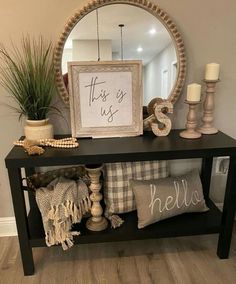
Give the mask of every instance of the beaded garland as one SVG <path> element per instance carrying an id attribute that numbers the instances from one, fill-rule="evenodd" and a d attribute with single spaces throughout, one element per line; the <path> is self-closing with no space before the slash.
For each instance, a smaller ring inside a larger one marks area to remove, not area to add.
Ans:
<path id="1" fill-rule="evenodd" d="M 54 139 L 40 139 L 39 141 L 39 145 L 42 146 L 47 146 L 59 148 L 75 148 L 79 146 L 79 142 L 78 144 L 77 139 L 72 137 L 72 138 Z"/>
<path id="2" fill-rule="evenodd" d="M 79 146 L 79 143 L 78 143 L 76 138 L 72 137 L 71 138 L 55 139 L 41 139 L 37 141 L 26 140 L 19 140 L 14 142 L 13 144 L 16 146 L 20 146 L 24 148 L 26 152 L 30 155 L 40 155 L 44 153 L 44 149 L 40 146 L 44 146 L 58 148 L 75 148 Z"/>

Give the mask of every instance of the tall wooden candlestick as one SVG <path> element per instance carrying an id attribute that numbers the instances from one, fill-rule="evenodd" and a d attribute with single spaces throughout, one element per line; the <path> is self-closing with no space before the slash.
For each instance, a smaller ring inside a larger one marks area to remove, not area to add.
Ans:
<path id="1" fill-rule="evenodd" d="M 218 80 L 206 80 L 205 78 L 204 82 L 206 83 L 206 95 L 205 100 L 203 106 L 204 110 L 203 111 L 202 123 L 203 122 L 202 126 L 197 130 L 203 134 L 214 134 L 218 132 L 218 130 L 213 126 L 213 122 L 214 118 L 213 119 L 214 105 L 214 98 L 216 83 L 220 81 Z"/>
<path id="2" fill-rule="evenodd" d="M 101 231 L 107 228 L 108 224 L 108 222 L 105 217 L 102 216 L 103 210 L 100 204 L 100 202 L 102 199 L 102 195 L 100 192 L 100 190 L 102 186 L 100 182 L 100 178 L 102 167 L 103 166 L 98 166 L 95 165 L 91 166 L 86 166 L 86 169 L 91 180 L 91 183 L 89 187 L 92 192 L 90 195 L 90 198 L 92 202 L 91 213 L 92 217 L 89 218 L 86 223 L 86 226 L 89 230 L 94 231 Z"/>
<path id="3" fill-rule="evenodd" d="M 197 123 L 196 110 L 196 106 L 201 102 L 199 101 L 187 101 L 186 99 L 185 103 L 188 104 L 189 104 L 189 111 L 187 117 L 186 130 L 185 130 L 179 133 L 182 138 L 193 139 L 200 138 L 201 136 L 201 132 L 200 134 L 197 130 L 196 132 Z"/>

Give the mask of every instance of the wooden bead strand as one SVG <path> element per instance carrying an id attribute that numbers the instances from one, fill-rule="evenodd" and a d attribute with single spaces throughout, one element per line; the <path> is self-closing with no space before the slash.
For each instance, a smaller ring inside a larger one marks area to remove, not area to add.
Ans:
<path id="1" fill-rule="evenodd" d="M 20 146 L 24 148 L 29 155 L 38 155 L 43 154 L 44 150 L 41 146 L 47 147 L 60 148 L 75 148 L 79 146 L 79 143 L 78 143 L 76 138 L 72 137 L 71 138 L 55 139 L 40 139 L 39 141 L 21 140 L 15 141 L 13 144 L 16 146 Z"/>
<path id="2" fill-rule="evenodd" d="M 48 146 L 58 148 L 75 148 L 79 146 L 79 144 L 76 139 L 76 138 L 71 137 L 73 138 L 54 139 L 43 139 L 39 140 L 40 145 L 43 146 Z"/>

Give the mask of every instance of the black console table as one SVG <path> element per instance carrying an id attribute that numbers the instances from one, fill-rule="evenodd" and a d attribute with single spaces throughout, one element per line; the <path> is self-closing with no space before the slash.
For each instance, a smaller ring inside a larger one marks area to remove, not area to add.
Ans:
<path id="1" fill-rule="evenodd" d="M 92 232 L 86 229 L 84 221 L 77 226 L 82 235 L 74 239 L 76 243 L 86 243 L 115 241 L 191 235 L 202 234 L 219 233 L 217 255 L 221 258 L 228 258 L 230 247 L 236 204 L 236 140 L 220 132 L 214 135 L 205 135 L 201 138 L 194 140 L 179 138 L 179 130 L 172 130 L 168 137 L 157 137 L 150 133 L 146 133 L 141 137 L 121 138 L 89 139 L 79 139 L 80 146 L 76 149 L 63 149 L 47 148 L 43 156 L 29 156 L 19 147 L 14 147 L 7 156 L 5 160 L 8 171 L 11 190 L 16 220 L 22 260 L 25 275 L 32 275 L 34 271 L 34 264 L 32 252 L 32 247 L 39 246 L 45 246 L 44 234 L 41 217 L 33 195 L 29 193 L 30 211 L 27 217 L 22 181 L 21 168 L 25 170 L 26 175 L 31 175 L 38 166 L 55 166 L 85 164 L 96 164 L 108 162 L 185 159 L 202 158 L 202 167 L 201 176 L 206 202 L 210 209 L 208 212 L 200 213 L 185 214 L 168 219 L 149 226 L 143 229 L 137 229 L 137 219 L 136 212 L 128 213 L 121 216 L 125 221 L 121 227 L 114 230 L 110 228 L 100 232 Z M 209 191 L 213 158 L 218 156 L 230 156 L 230 161 L 223 210 L 222 214 L 209 197 Z"/>

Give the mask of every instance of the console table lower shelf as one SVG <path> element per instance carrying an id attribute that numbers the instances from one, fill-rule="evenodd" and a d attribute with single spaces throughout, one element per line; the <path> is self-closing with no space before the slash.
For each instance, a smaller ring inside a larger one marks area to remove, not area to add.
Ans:
<path id="1" fill-rule="evenodd" d="M 188 213 L 167 219 L 148 226 L 143 229 L 137 229 L 137 212 L 135 211 L 120 215 L 125 220 L 122 226 L 116 229 L 108 227 L 106 230 L 98 232 L 93 232 L 88 230 L 85 225 L 87 219 L 83 219 L 81 223 L 74 226 L 74 229 L 80 231 L 81 235 L 74 238 L 75 244 L 96 243 L 119 241 L 138 240 L 168 237 L 187 236 L 203 234 L 208 234 L 219 233 L 220 230 L 221 218 L 222 213 L 220 211 L 210 199 L 207 204 L 210 210 L 206 212 L 198 213 Z M 40 213 L 36 207 L 28 216 L 30 235 L 30 242 L 33 247 L 39 247 L 46 246 L 45 241 L 45 236 Z"/>

